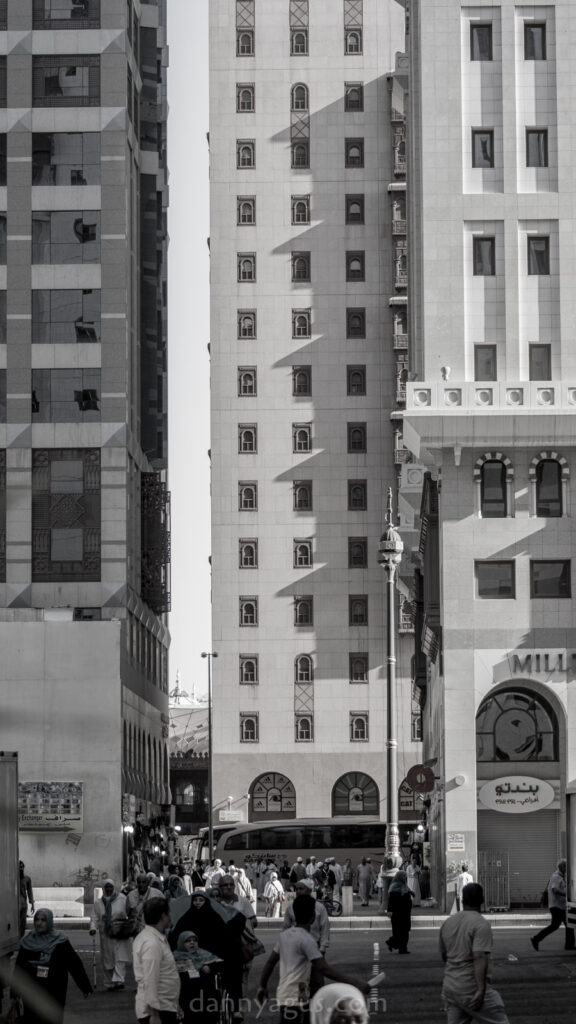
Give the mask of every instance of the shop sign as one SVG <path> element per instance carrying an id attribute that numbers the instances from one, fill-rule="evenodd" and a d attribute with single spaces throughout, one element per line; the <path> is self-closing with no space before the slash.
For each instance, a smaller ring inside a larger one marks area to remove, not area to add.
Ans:
<path id="1" fill-rule="evenodd" d="M 21 781 L 19 785 L 19 831 L 45 832 L 49 831 L 83 833 L 83 782 L 35 781 Z"/>
<path id="2" fill-rule="evenodd" d="M 448 833 L 447 838 L 447 852 L 465 852 L 466 848 L 465 841 L 465 835 L 462 833 Z"/>
<path id="3" fill-rule="evenodd" d="M 552 804 L 555 799 L 555 791 L 553 785 L 544 780 L 525 776 L 509 776 L 485 782 L 481 786 L 478 796 L 480 803 L 483 807 L 506 813 L 527 813 L 540 810 Z"/>

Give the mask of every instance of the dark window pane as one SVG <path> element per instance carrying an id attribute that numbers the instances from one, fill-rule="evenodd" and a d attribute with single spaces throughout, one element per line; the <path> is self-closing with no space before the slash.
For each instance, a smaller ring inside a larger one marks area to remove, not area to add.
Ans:
<path id="1" fill-rule="evenodd" d="M 497 378 L 497 351 L 496 346 L 490 345 L 477 345 L 474 350 L 475 360 L 475 381 L 495 381 Z"/>
<path id="2" fill-rule="evenodd" d="M 474 276 L 495 276 L 495 239 L 491 237 L 473 237 L 473 272 Z"/>
<path id="3" fill-rule="evenodd" d="M 476 61 L 490 61 L 493 59 L 492 52 L 492 24 L 481 24 L 471 25 L 471 60 Z"/>
<path id="4" fill-rule="evenodd" d="M 543 380 L 541 381 L 551 380 L 551 346 L 547 344 L 534 344 L 529 346 L 529 377 L 531 381 Z"/>
<path id="5" fill-rule="evenodd" d="M 473 129 L 472 134 L 472 166 L 476 168 L 490 168 L 494 167 L 494 134 L 492 130 L 481 130 Z"/>
<path id="6" fill-rule="evenodd" d="M 562 500 L 561 465 L 557 460 L 545 459 L 538 463 L 536 470 L 536 516 L 557 517 L 562 516 Z"/>
<path id="7" fill-rule="evenodd" d="M 506 476 L 506 468 L 503 462 L 496 460 L 488 460 L 482 465 L 481 476 L 481 513 L 483 518 L 496 517 L 505 517 L 507 513 Z"/>
<path id="8" fill-rule="evenodd" d="M 528 275 L 542 276 L 546 276 L 550 274 L 550 262 L 549 241 L 549 237 L 528 237 Z"/>
<path id="9" fill-rule="evenodd" d="M 526 161 L 527 167 L 548 167 L 548 131 L 544 129 L 527 129 L 526 134 Z"/>
<path id="10" fill-rule="evenodd" d="M 34 185 L 51 185 L 72 186 L 100 184 L 100 133 L 91 133 L 34 133 L 33 138 L 33 157 L 32 180 Z"/>
<path id="11" fill-rule="evenodd" d="M 531 561 L 531 598 L 571 598 L 570 561 L 561 561 Z"/>
<path id="12" fill-rule="evenodd" d="M 546 23 L 530 23 L 526 22 L 524 26 L 524 54 L 525 60 L 546 60 Z"/>
<path id="13" fill-rule="evenodd" d="M 515 586 L 514 563 L 510 561 L 503 562 L 495 561 L 488 561 L 484 562 L 476 562 L 475 567 L 476 571 L 477 593 L 478 598 L 497 599 L 515 598 Z"/>

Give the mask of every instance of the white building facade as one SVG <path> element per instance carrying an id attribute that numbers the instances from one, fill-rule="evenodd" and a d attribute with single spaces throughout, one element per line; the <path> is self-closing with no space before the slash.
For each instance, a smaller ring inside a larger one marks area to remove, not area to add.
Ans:
<path id="1" fill-rule="evenodd" d="M 409 5 L 408 53 L 410 66 L 408 160 L 411 361 L 415 379 L 408 383 L 403 441 L 427 470 L 422 512 L 420 623 L 435 647 L 420 677 L 426 700 L 424 719 L 425 756 L 434 762 L 437 779 L 429 814 L 433 884 L 439 900 L 452 900 L 453 879 L 464 859 L 486 887 L 488 906 L 537 905 L 544 883 L 566 847 L 566 804 L 576 773 L 575 721 L 574 484 L 576 385 L 573 328 L 576 316 L 573 255 L 576 117 L 572 81 L 576 12 L 570 2 L 532 4 L 413 0 Z"/>
<path id="2" fill-rule="evenodd" d="M 213 579 L 214 799 L 215 822 L 230 805 L 241 820 L 340 815 L 386 817 L 384 576 L 376 561 L 388 490 L 397 478 L 390 414 L 396 408 L 398 352 L 406 344 L 405 187 L 399 116 L 396 151 L 391 73 L 404 42 L 404 11 L 393 0 L 271 0 L 210 0 L 211 287 Z M 399 780 L 419 758 L 419 709 L 411 710 L 411 636 L 399 642 Z"/>

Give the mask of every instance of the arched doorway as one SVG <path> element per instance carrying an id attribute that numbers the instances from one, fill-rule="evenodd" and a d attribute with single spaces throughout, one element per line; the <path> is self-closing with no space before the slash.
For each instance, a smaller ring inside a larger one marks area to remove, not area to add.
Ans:
<path id="1" fill-rule="evenodd" d="M 560 856 L 560 802 L 559 719 L 551 701 L 531 686 L 514 684 L 499 688 L 483 700 L 476 717 L 476 749 L 478 793 L 478 876 L 485 889 L 485 904 L 487 909 L 538 905 L 543 887 Z"/>
<path id="2" fill-rule="evenodd" d="M 295 789 L 291 781 L 282 774 L 274 772 L 268 772 L 256 778 L 249 789 L 249 821 L 253 822 L 278 819 L 290 819 L 296 817 L 296 796 Z"/>
<path id="3" fill-rule="evenodd" d="M 337 780 L 332 791 L 332 816 L 372 815 L 379 818 L 379 788 L 370 776 L 362 772 L 348 772 Z"/>

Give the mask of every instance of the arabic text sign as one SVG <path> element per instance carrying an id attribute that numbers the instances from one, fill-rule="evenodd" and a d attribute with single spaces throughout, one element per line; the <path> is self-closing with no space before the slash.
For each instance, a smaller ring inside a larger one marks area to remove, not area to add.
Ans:
<path id="1" fill-rule="evenodd" d="M 548 781 L 524 776 L 508 776 L 484 783 L 479 790 L 479 801 L 483 807 L 506 813 L 527 813 L 540 810 L 552 804 L 556 798 L 554 788 Z"/>
<path id="2" fill-rule="evenodd" d="M 19 782 L 19 830 L 38 832 L 52 831 L 81 833 L 83 829 L 83 782 L 32 781 L 28 782 Z"/>

